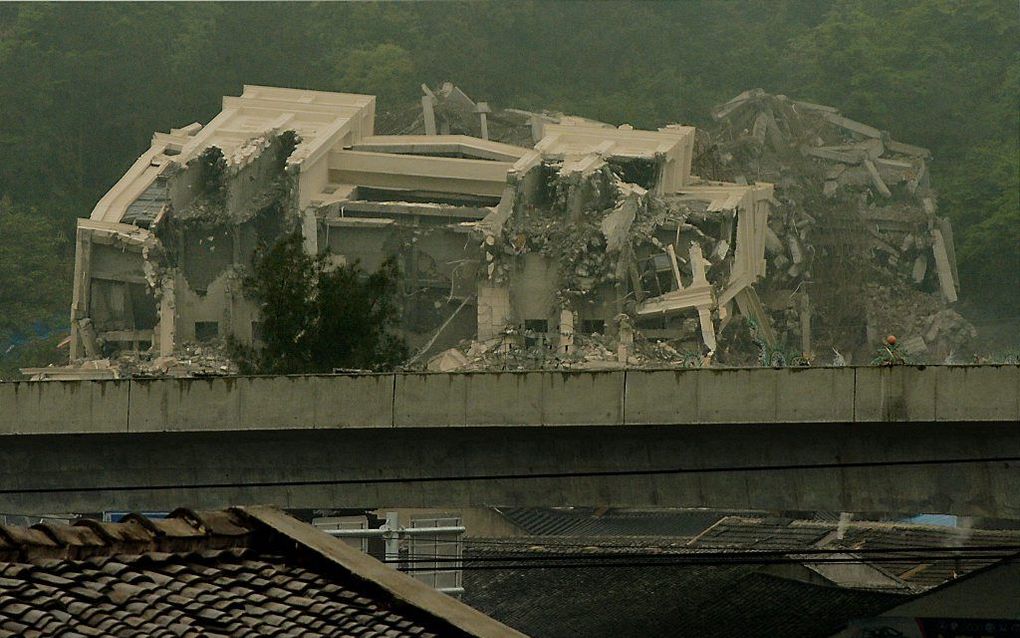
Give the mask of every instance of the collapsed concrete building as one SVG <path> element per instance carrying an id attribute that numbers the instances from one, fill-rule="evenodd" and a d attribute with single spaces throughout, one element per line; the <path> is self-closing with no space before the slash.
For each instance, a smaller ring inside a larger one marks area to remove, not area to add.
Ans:
<path id="1" fill-rule="evenodd" d="M 118 374 L 118 364 L 96 366 L 95 360 L 131 360 L 142 373 L 220 373 L 232 371 L 228 363 L 202 366 L 200 345 L 230 336 L 247 345 L 260 342 L 258 310 L 240 285 L 257 247 L 300 227 L 306 252 L 373 270 L 389 257 L 398 259 L 404 334 L 416 355 L 409 364 L 444 370 L 478 367 L 600 367 L 650 364 L 701 365 L 723 356 L 724 362 L 747 362 L 746 352 L 784 348 L 790 332 L 755 290 L 765 278 L 767 291 L 790 290 L 790 281 L 810 281 L 812 250 L 804 233 L 811 215 L 777 199 L 773 183 L 788 179 L 782 169 L 767 176 L 739 171 L 734 181 L 713 180 L 735 151 L 709 143 L 692 127 L 672 124 L 650 131 L 565 115 L 489 108 L 448 83 L 435 90 L 423 86 L 422 113 L 397 135 L 376 135 L 374 96 L 246 85 L 240 97 L 224 97 L 222 112 L 211 121 L 153 135 L 152 145 L 78 225 L 70 357 Z M 784 100 L 795 112 L 818 113 L 841 130 L 839 142 L 819 137 L 806 154 L 841 164 L 825 183 L 826 194 L 844 184 L 873 186 L 885 195 L 900 174 L 911 193 L 929 194 L 924 166 L 883 157 L 883 152 L 923 158 L 923 149 L 894 143 L 828 108 Z M 951 231 L 927 218 L 910 221 L 894 239 L 878 238 L 894 258 L 918 254 L 911 267 L 914 279 L 928 279 L 920 254 L 930 240 L 942 292 L 950 303 L 956 293 Z M 727 138 L 729 145 L 787 142 L 775 112 L 744 114 L 765 97 L 749 93 L 722 108 L 720 120 L 736 112 L 752 120 L 750 127 Z M 799 301 L 796 351 L 811 352 L 810 316 Z M 701 178 L 691 171 L 697 163 L 704 165 Z"/>

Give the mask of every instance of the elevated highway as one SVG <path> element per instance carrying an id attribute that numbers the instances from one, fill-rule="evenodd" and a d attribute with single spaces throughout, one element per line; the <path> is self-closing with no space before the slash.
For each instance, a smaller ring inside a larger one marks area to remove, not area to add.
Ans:
<path id="1" fill-rule="evenodd" d="M 114 510 L 165 510 L 184 505 L 203 509 L 264 502 L 287 507 L 456 507 L 472 505 L 581 505 L 745 508 L 779 510 L 930 512 L 1020 518 L 1020 366 L 951 366 L 941 367 L 671 370 L 651 371 L 410 374 L 0 383 L 0 511 L 25 513 Z"/>

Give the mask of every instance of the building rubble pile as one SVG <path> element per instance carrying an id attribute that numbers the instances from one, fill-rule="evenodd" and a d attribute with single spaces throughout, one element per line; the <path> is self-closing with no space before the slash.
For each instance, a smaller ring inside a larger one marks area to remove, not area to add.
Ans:
<path id="1" fill-rule="evenodd" d="M 711 227 L 719 222 L 709 204 L 670 194 L 655 195 L 628 181 L 635 171 L 602 168 L 585 172 L 590 199 L 610 193 L 612 211 L 592 205 L 605 242 L 569 208 L 579 173 L 564 174 L 563 166 L 548 164 L 557 201 L 546 211 L 505 212 L 512 241 L 504 252 L 520 254 L 532 248 L 559 260 L 563 275 L 560 301 L 607 283 L 626 288 L 628 301 L 617 309 L 632 320 L 633 330 L 623 337 L 610 325 L 601 335 L 574 338 L 575 352 L 511 333 L 496 348 L 470 340 L 431 359 L 428 370 L 706 365 L 866 363 L 887 334 L 899 335 L 902 351 L 914 362 L 950 361 L 977 334 L 973 326 L 950 306 L 957 298 L 959 285 L 950 220 L 937 216 L 937 203 L 928 172 L 929 150 L 892 140 L 888 133 L 844 117 L 834 108 L 767 94 L 756 88 L 714 109 L 715 128 L 698 133 L 694 170 L 706 183 L 775 184 L 775 192 L 764 238 L 767 260 L 764 279 L 753 286 L 764 314 L 742 322 L 719 315 L 718 349 L 699 343 L 698 320 L 684 319 L 680 338 L 661 339 L 637 311 L 643 296 L 668 293 L 670 285 L 651 291 L 639 262 L 655 253 L 652 270 L 669 273 L 671 266 L 667 247 L 655 237 L 667 222 L 697 234 L 694 246 L 706 259 L 707 278 L 717 293 L 729 277 L 735 243 Z M 436 91 L 440 127 L 478 135 L 477 111 L 461 104 L 467 97 L 449 83 Z M 524 127 L 570 120 L 570 115 L 497 110 L 508 125 L 495 140 L 518 143 Z M 692 277 L 695 258 L 679 257 L 677 280 Z M 498 249 L 487 254 L 489 272 L 500 267 Z M 587 126 L 610 126 L 585 120 Z"/>
<path id="2" fill-rule="evenodd" d="M 836 109 L 769 94 L 756 88 L 714 109 L 716 127 L 702 144 L 693 169 L 706 178 L 774 182 L 777 202 L 770 215 L 766 246 L 769 264 L 766 278 L 758 287 L 782 342 L 820 356 L 822 362 L 833 349 L 848 356 L 854 350 L 859 364 L 889 334 L 897 335 L 905 351 L 917 362 L 940 362 L 963 349 L 977 331 L 949 305 L 956 301 L 959 285 L 950 220 L 939 216 L 928 169 L 929 150 L 892 140 L 887 132 L 844 118 Z"/>
<path id="3" fill-rule="evenodd" d="M 236 375 L 239 371 L 238 365 L 230 357 L 227 346 L 223 340 L 218 339 L 199 344 L 193 343 L 182 343 L 172 355 L 158 356 L 154 357 L 149 353 L 121 352 L 116 358 L 111 360 L 111 364 L 117 368 L 121 377 L 197 377 L 231 375 Z"/>
<path id="4" fill-rule="evenodd" d="M 571 369 L 868 363 L 887 335 L 894 334 L 909 362 L 939 362 L 964 354 L 975 328 L 952 308 L 959 291 L 952 227 L 938 210 L 928 171 L 929 150 L 892 140 L 888 133 L 844 117 L 835 109 L 753 89 L 712 110 L 716 125 L 706 132 L 674 123 L 646 131 L 559 113 L 495 108 L 446 83 L 433 89 L 423 85 L 420 114 L 387 134 L 374 134 L 375 97 L 248 85 L 241 97 L 224 97 L 224 110 L 212 121 L 154 134 L 152 146 L 78 225 L 70 343 L 72 367 L 42 372 L 37 378 L 236 374 L 225 346 L 257 347 L 262 338 L 261 311 L 243 285 L 257 248 L 299 228 L 304 250 L 337 263 L 361 263 L 369 271 L 390 257 L 400 266 L 401 332 L 415 352 L 406 370 Z"/>
<path id="5" fill-rule="evenodd" d="M 645 339 L 636 334 L 633 345 L 621 347 L 619 340 L 600 334 L 576 335 L 570 352 L 557 351 L 541 341 L 534 341 L 529 334 L 519 335 L 509 332 L 504 338 L 487 342 L 474 341 L 442 352 L 429 359 L 421 369 L 432 372 L 471 371 L 521 371 L 541 369 L 558 370 L 607 370 L 627 368 L 644 368 L 659 369 L 667 367 L 699 368 L 712 362 L 697 351 L 679 351 L 665 341 Z"/>

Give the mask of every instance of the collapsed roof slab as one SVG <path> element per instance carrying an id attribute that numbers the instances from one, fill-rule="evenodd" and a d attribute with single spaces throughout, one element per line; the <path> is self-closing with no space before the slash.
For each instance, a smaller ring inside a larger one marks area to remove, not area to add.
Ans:
<path id="1" fill-rule="evenodd" d="M 637 130 L 630 128 L 598 128 L 586 126 L 548 124 L 544 128 L 544 137 L 535 147 L 544 157 L 564 159 L 596 153 L 606 158 L 644 159 L 651 160 L 662 158 L 666 161 L 657 187 L 661 193 L 670 193 L 690 182 L 690 167 L 694 143 L 695 127 L 671 126 L 654 131 Z"/>
<path id="2" fill-rule="evenodd" d="M 331 149 L 359 141 L 361 137 L 373 134 L 375 96 L 246 85 L 241 96 L 226 96 L 223 100 L 223 110 L 205 126 L 194 124 L 166 133 L 155 133 L 150 147 L 103 197 L 92 211 L 91 219 L 109 222 L 120 222 L 129 206 L 151 186 L 169 166 L 185 164 L 211 146 L 219 147 L 228 158 L 249 140 L 276 132 L 293 129 L 299 136 L 300 142 L 288 161 L 307 172 Z"/>
<path id="3" fill-rule="evenodd" d="M 329 182 L 381 188 L 466 194 L 493 197 L 498 197 L 502 194 L 512 163 L 483 160 L 407 155 L 358 151 L 335 151 L 329 154 Z"/>
<path id="4" fill-rule="evenodd" d="M 340 143 L 351 143 L 373 133 L 375 100 L 373 96 L 254 86 L 246 86 L 241 96 L 224 96 L 222 111 L 182 149 L 180 160 L 185 163 L 212 145 L 221 148 L 226 156 L 246 140 L 275 131 L 293 130 L 302 138 L 289 163 L 311 162 Z"/>
<path id="5" fill-rule="evenodd" d="M 383 153 L 438 156 L 457 154 L 469 158 L 509 162 L 515 162 L 529 153 L 531 149 L 464 135 L 377 135 L 363 138 L 360 142 L 352 146 L 350 150 Z"/>

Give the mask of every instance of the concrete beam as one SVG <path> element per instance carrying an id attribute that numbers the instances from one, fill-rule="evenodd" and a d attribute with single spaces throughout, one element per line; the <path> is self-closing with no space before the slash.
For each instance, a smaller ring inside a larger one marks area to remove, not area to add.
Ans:
<path id="1" fill-rule="evenodd" d="M 356 151 L 335 151 L 329 154 L 329 178 L 331 182 L 383 188 L 433 191 L 447 193 L 460 193 L 498 197 L 505 187 L 507 172 L 512 166 L 511 162 L 439 157 L 430 157 Z"/>
<path id="2" fill-rule="evenodd" d="M 479 159 L 514 162 L 529 153 L 531 149 L 463 135 L 380 135 L 367 137 L 352 146 L 352 150 L 383 153 L 429 155 L 458 154 Z"/>
<path id="3" fill-rule="evenodd" d="M 2 383 L 0 396 L 0 511 L 22 512 L 172 509 L 177 506 L 211 507 L 268 502 L 287 507 L 529 505 L 679 506 L 792 510 L 931 512 L 1020 518 L 1020 462 L 1020 387 L 1020 366 L 961 366 L 957 367 L 652 370 L 565 373 L 553 372 L 373 375 Z"/>
<path id="4" fill-rule="evenodd" d="M 751 423 L 1020 422 L 1020 365 L 919 367 L 770 368 L 546 372 L 486 372 L 437 374 L 329 375 L 97 381 L 56 383 L 36 382 L 0 383 L 0 434 L 105 433 L 272 429 L 429 427 L 510 425 L 517 427 L 672 424 L 679 425 Z"/>
<path id="5" fill-rule="evenodd" d="M 787 511 L 843 511 L 930 512 L 1020 518 L 1020 463 L 877 465 L 881 463 L 999 455 L 1020 450 L 1020 431 L 1011 423 L 820 424 L 745 424 L 715 425 L 379 428 L 177 432 L 110 435 L 50 435 L 6 437 L 0 449 L 0 511 L 28 513 L 113 510 L 160 511 L 182 506 L 208 508 L 265 503 L 294 508 L 373 507 L 555 506 L 706 507 Z M 835 469 L 825 463 L 868 464 Z"/>

